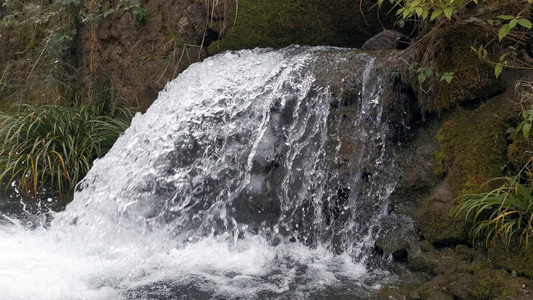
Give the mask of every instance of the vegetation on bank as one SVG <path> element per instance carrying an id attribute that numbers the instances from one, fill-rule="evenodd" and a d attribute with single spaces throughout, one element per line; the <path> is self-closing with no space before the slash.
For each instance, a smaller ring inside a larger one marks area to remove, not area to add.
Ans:
<path id="1" fill-rule="evenodd" d="M 520 174 L 515 177 L 500 178 L 505 182 L 499 187 L 486 193 L 472 194 L 466 194 L 460 197 L 460 202 L 453 214 L 458 214 L 466 212 L 466 218 L 473 217 L 473 221 L 474 225 L 472 231 L 473 239 L 479 238 L 484 236 L 486 245 L 491 241 L 499 237 L 507 246 L 511 246 L 517 238 L 527 246 L 533 231 L 533 187 L 529 178 L 521 178 Z"/>
<path id="2" fill-rule="evenodd" d="M 71 54 L 74 50 L 77 31 L 77 16 L 74 1 L 52 1 L 51 4 L 41 5 L 40 1 L 3 1 L 0 10 L 0 109 L 5 110 L 11 106 L 26 103 L 40 104 L 54 102 L 67 102 L 74 98 L 78 85 L 78 70 L 76 66 L 75 57 Z"/>
<path id="3" fill-rule="evenodd" d="M 80 27 L 94 25 L 115 10 L 101 7 L 102 1 L 90 1 L 83 3 L 78 0 L 57 0 L 51 1 L 5 1 L 0 9 L 0 181 L 5 188 L 16 187 L 26 195 L 33 195 L 45 191 L 50 195 L 67 195 L 90 169 L 93 161 L 106 153 L 122 131 L 126 129 L 137 107 L 116 109 L 109 103 L 116 103 L 112 82 L 94 77 L 82 78 L 81 68 L 78 63 L 76 38 Z M 133 18 L 132 27 L 139 26 L 146 21 L 147 16 L 141 5 L 141 1 L 122 1 L 118 8 L 124 11 L 131 11 Z"/>
<path id="4" fill-rule="evenodd" d="M 474 98 L 488 98 L 502 90 L 501 84 L 497 79 L 504 68 L 533 69 L 530 31 L 533 0 L 504 1 L 488 0 L 444 0 L 440 1 L 418 0 L 413 1 L 399 0 L 388 0 L 396 6 L 392 11 L 398 15 L 399 22 L 406 23 L 414 20 L 418 38 L 404 57 L 406 63 L 400 67 L 405 78 L 417 92 L 420 106 L 423 112 L 442 112 Z M 422 76 L 427 69 L 433 70 L 429 76 Z M 414 69 L 413 64 L 418 65 Z"/>
<path id="5" fill-rule="evenodd" d="M 70 192 L 78 181 L 82 179 L 91 167 L 94 160 L 104 155 L 111 147 L 120 134 L 128 127 L 133 114 L 132 109 L 122 109 L 109 112 L 104 105 L 84 105 L 71 107 L 56 105 L 32 106 L 24 105 L 20 111 L 13 113 L 0 113 L 0 182 L 14 182 L 25 193 L 35 194 L 46 189 L 56 190 L 59 194 Z"/>
<path id="6" fill-rule="evenodd" d="M 398 68 L 405 79 L 417 92 L 419 104 L 423 113 L 434 112 L 445 115 L 445 120 L 437 137 L 441 148 L 437 155 L 438 169 L 437 174 L 443 175 L 459 197 L 452 215 L 456 217 L 466 215 L 466 223 L 472 226 L 472 239 L 481 238 L 487 240 L 501 237 L 507 245 L 515 244 L 522 240 L 527 242 L 533 231 L 533 204 L 531 174 L 532 145 L 528 138 L 532 120 L 530 113 L 533 103 L 531 85 L 533 77 L 525 78 L 518 84 L 515 100 L 499 97 L 481 105 L 477 105 L 505 90 L 505 85 L 499 78 L 505 68 L 533 70 L 533 41 L 531 37 L 533 0 L 504 1 L 486 0 L 444 0 L 440 1 L 420 0 L 389 0 L 395 7 L 391 10 L 398 16 L 399 23 L 407 23 L 415 18 L 419 38 L 404 55 L 405 63 Z M 501 176 L 507 176 L 504 183 L 495 179 Z"/>
<path id="7" fill-rule="evenodd" d="M 266 47 L 281 48 L 292 44 L 309 45 L 325 45 L 345 47 L 360 47 L 366 40 L 382 30 L 383 24 L 392 24 L 395 18 L 394 14 L 387 14 L 386 9 L 391 9 L 391 5 L 387 3 L 385 9 L 379 10 L 374 0 L 363 0 L 359 1 L 345 0 L 273 0 L 269 1 L 259 0 L 248 0 L 244 1 L 236 1 L 238 8 L 231 11 L 227 28 L 223 32 L 222 39 L 213 43 L 208 49 L 210 54 L 228 50 L 234 50 L 258 47 Z M 218 31 L 219 25 L 215 22 L 211 27 Z"/>

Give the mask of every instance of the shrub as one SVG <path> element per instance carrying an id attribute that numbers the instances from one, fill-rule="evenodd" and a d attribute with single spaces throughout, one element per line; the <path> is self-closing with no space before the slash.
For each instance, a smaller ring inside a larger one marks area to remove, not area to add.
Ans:
<path id="1" fill-rule="evenodd" d="M 48 186 L 59 193 L 70 192 L 77 182 L 82 179 L 91 167 L 94 160 L 104 155 L 111 147 L 121 132 L 125 130 L 129 125 L 133 112 L 128 109 L 122 109 L 114 117 L 105 114 L 105 105 L 93 106 L 89 105 L 70 107 L 56 105 L 38 106 L 24 106 L 22 110 L 15 114 L 0 113 L 0 181 L 15 181 L 24 192 L 31 192 L 35 194 Z"/>

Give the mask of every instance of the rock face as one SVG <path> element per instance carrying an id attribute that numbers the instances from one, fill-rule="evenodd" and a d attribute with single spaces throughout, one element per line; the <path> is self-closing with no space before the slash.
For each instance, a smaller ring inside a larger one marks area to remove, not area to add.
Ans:
<path id="1" fill-rule="evenodd" d="M 298 0 L 293 1 L 279 0 L 266 1 L 260 0 L 240 1 L 234 26 L 230 26 L 228 33 L 219 43 L 214 43 L 210 50 L 211 53 L 227 50 L 235 50 L 244 48 L 265 47 L 281 48 L 291 44 L 308 45 L 326 45 L 343 47 L 358 48 L 368 39 L 380 31 L 382 26 L 393 27 L 395 20 L 394 14 L 387 14 L 391 7 L 389 1 L 384 1 L 380 8 L 374 0 L 353 1 L 349 0 L 308 0 L 304 1 Z"/>
<path id="2" fill-rule="evenodd" d="M 259 47 L 281 48 L 292 44 L 307 45 L 326 45 L 356 48 L 378 31 L 382 23 L 386 26 L 392 26 L 395 17 L 386 15 L 388 2 L 378 9 L 374 0 L 353 1 L 349 0 L 269 1 L 257 0 L 241 1 L 237 9 L 231 6 L 237 2 L 232 0 L 208 1 L 176 0 L 130 1 L 103 0 L 99 1 L 44 1 L 31 0 L 26 2 L 0 6 L 0 15 L 5 22 L 0 22 L 0 73 L 5 74 L 0 97 L 6 103 L 48 103 L 55 102 L 68 103 L 81 98 L 95 102 L 112 100 L 120 104 L 147 108 L 167 82 L 192 63 L 212 54 L 223 51 Z"/>
<path id="3" fill-rule="evenodd" d="M 362 46 L 361 49 L 366 50 L 379 50 L 400 49 L 404 49 L 408 47 L 411 42 L 410 38 L 403 34 L 399 32 L 390 30 L 384 30 L 366 41 Z"/>
<path id="4" fill-rule="evenodd" d="M 104 0 L 102 4 L 107 15 L 98 22 L 89 22 L 80 26 L 77 41 L 80 61 L 85 85 L 93 96 L 110 89 L 114 91 L 115 100 L 121 103 L 131 105 L 140 105 L 144 108 L 148 107 L 168 81 L 172 79 L 192 62 L 198 61 L 203 34 L 206 29 L 206 12 L 202 5 L 196 2 L 180 0 L 165 1 L 161 0 L 147 1 L 144 6 L 140 4 L 126 9 L 118 2 Z M 82 1 L 85 11 L 98 10 L 91 6 L 92 1 Z"/>

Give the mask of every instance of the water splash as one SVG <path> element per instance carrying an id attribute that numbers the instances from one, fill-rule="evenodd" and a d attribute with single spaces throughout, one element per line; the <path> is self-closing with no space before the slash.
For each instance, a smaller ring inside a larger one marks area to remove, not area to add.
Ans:
<path id="1" fill-rule="evenodd" d="M 278 51 L 256 49 L 226 53 L 193 65 L 167 86 L 147 112 L 134 118 L 131 125 L 105 157 L 97 161 L 85 179 L 78 185 L 74 200 L 65 211 L 57 214 L 47 230 L 26 231 L 13 225 L 0 228 L 0 289 L 13 298 L 24 298 L 39 294 L 41 299 L 123 298 L 128 299 L 170 299 L 178 297 L 190 299 L 235 298 L 300 298 L 321 297 L 342 289 L 344 294 L 366 298 L 368 293 L 392 278 L 369 261 L 379 227 L 379 221 L 387 212 L 387 200 L 395 185 L 394 154 L 387 145 L 390 123 L 382 118 L 383 108 L 380 99 L 385 83 L 373 74 L 375 59 L 364 53 L 357 54 L 362 72 L 356 83 L 360 88 L 351 105 L 341 105 L 329 86 L 320 84 L 316 68 L 333 49 L 293 47 Z M 357 116 L 352 122 L 347 116 L 348 112 Z"/>

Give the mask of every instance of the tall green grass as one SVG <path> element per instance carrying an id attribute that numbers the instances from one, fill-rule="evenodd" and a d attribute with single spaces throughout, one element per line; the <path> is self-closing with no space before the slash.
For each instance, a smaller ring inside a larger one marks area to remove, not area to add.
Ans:
<path id="1" fill-rule="evenodd" d="M 94 160 L 104 155 L 111 147 L 120 134 L 127 128 L 133 115 L 133 110 L 123 109 L 113 115 L 108 114 L 104 105 L 97 106 L 89 105 L 70 107 L 55 105 L 45 106 L 25 106 L 18 113 L 0 113 L 0 181 L 6 183 L 15 181 L 20 189 L 27 193 L 35 194 L 47 187 L 61 194 L 70 192 L 78 181 L 82 179 L 91 167 Z"/>
<path id="2" fill-rule="evenodd" d="M 521 171 L 516 177 L 499 178 L 505 180 L 501 186 L 489 192 L 476 194 L 470 194 L 464 195 L 458 198 L 460 202 L 451 213 L 456 216 L 462 213 L 466 213 L 466 217 L 467 223 L 473 216 L 473 223 L 471 234 L 473 241 L 484 236 L 486 245 L 497 238 L 501 238 L 504 243 L 509 247 L 519 236 L 519 241 L 527 246 L 529 239 L 533 234 L 533 183 L 530 178 L 524 178 Z"/>

